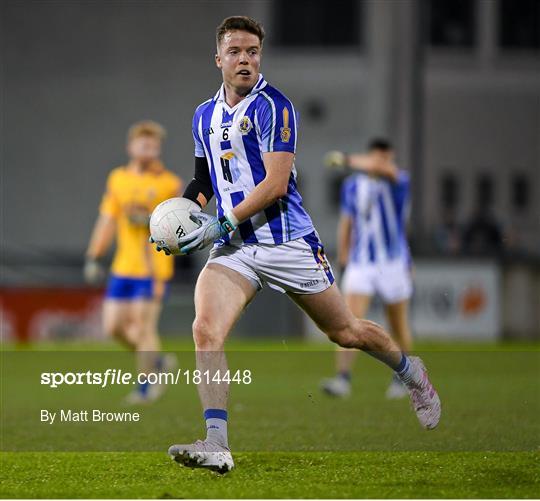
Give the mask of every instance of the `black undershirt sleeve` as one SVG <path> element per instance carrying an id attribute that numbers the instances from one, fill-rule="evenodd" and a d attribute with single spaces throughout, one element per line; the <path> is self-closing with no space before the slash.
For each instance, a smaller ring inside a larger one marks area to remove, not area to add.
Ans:
<path id="1" fill-rule="evenodd" d="M 206 157 L 195 157 L 195 173 L 194 177 L 187 186 L 182 197 L 192 200 L 199 205 L 201 205 L 197 198 L 199 194 L 202 194 L 206 199 L 208 203 L 214 194 L 210 176 L 208 163 Z"/>

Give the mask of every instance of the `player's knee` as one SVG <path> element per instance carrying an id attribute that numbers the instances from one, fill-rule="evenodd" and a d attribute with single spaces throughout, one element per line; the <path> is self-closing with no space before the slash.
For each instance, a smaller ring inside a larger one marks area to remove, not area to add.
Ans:
<path id="1" fill-rule="evenodd" d="M 354 331 L 348 328 L 340 331 L 335 334 L 331 339 L 342 348 L 355 348 L 360 349 L 359 343 L 357 338 L 354 334 Z"/>
<path id="2" fill-rule="evenodd" d="M 329 339 L 333 342 L 344 348 L 352 348 L 356 347 L 355 342 L 354 332 L 349 325 L 346 325 L 327 332 Z"/>
<path id="3" fill-rule="evenodd" d="M 371 326 L 369 321 L 361 320 L 354 318 L 351 322 L 328 334 L 331 340 L 343 348 L 348 348 L 365 349 L 368 344 L 368 338 L 369 340 Z"/>
<path id="4" fill-rule="evenodd" d="M 193 337 L 197 349 L 203 351 L 213 351 L 222 349 L 223 345 L 223 340 L 219 333 L 214 326 L 213 323 L 203 317 L 196 317 L 193 323 Z"/>

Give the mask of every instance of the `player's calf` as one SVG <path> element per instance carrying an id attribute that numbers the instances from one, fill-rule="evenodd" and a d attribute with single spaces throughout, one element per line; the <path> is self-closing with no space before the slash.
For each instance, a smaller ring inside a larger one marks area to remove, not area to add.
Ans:
<path id="1" fill-rule="evenodd" d="M 357 319 L 352 327 L 348 326 L 328 333 L 329 337 L 343 347 L 360 349 L 381 361 L 395 371 L 410 393 L 413 407 L 422 426 L 427 429 L 434 429 L 440 420 L 441 408 L 440 400 L 427 375 L 427 371 L 422 361 L 417 357 L 407 357 L 378 324 L 370 321 Z"/>

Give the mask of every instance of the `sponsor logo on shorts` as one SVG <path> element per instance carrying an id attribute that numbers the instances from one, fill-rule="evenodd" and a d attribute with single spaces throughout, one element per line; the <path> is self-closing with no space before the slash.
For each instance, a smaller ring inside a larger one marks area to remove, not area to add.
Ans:
<path id="1" fill-rule="evenodd" d="M 319 283 L 319 279 L 314 279 L 307 282 L 301 283 L 300 286 L 302 288 L 308 288 L 313 286 Z"/>

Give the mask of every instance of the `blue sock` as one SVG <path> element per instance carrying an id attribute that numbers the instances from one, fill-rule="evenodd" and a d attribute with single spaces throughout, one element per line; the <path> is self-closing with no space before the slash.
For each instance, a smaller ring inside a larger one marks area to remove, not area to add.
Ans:
<path id="1" fill-rule="evenodd" d="M 138 389 L 139 393 L 143 396 L 146 396 L 149 387 L 149 383 L 147 381 L 144 383 L 140 383 Z"/>
<path id="2" fill-rule="evenodd" d="M 222 409 L 206 409 L 204 412 L 204 417 L 206 422 L 207 434 L 206 440 L 220 445 L 221 446 L 228 448 L 227 423 L 228 414 L 226 410 Z"/>
<path id="3" fill-rule="evenodd" d="M 408 357 L 403 353 L 402 352 L 402 357 L 400 362 L 399 365 L 395 368 L 395 372 L 400 376 L 404 375 L 408 370 L 410 365 L 410 363 Z"/>
<path id="4" fill-rule="evenodd" d="M 421 376 L 415 368 L 410 362 L 409 358 L 402 352 L 402 357 L 400 363 L 395 369 L 395 373 L 404 384 L 408 387 L 417 384 L 421 380 Z"/>
<path id="5" fill-rule="evenodd" d="M 349 382 L 351 381 L 351 372 L 349 371 L 342 371 L 338 373 L 338 377 L 339 377 Z"/>

